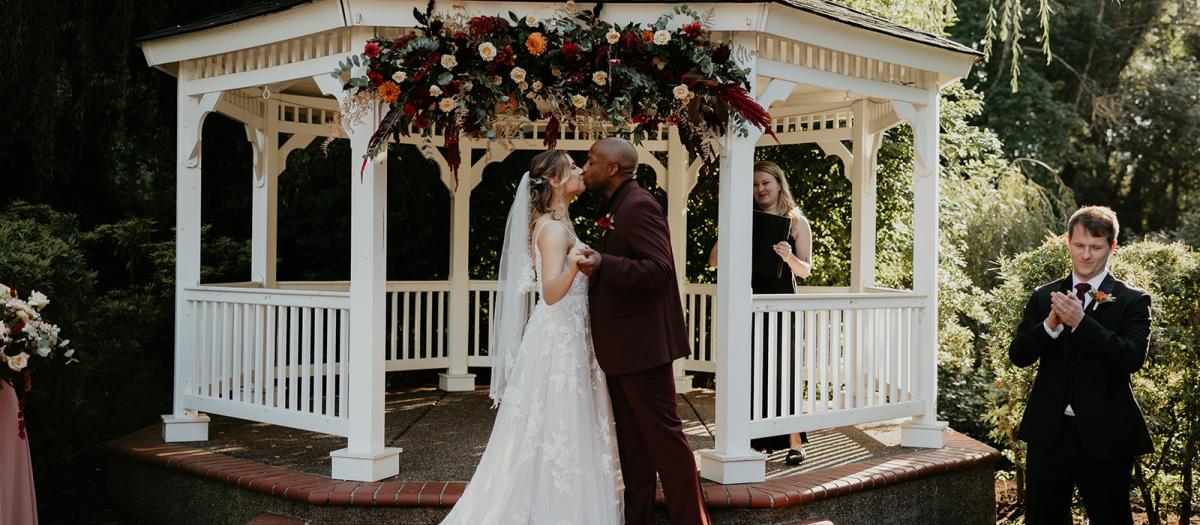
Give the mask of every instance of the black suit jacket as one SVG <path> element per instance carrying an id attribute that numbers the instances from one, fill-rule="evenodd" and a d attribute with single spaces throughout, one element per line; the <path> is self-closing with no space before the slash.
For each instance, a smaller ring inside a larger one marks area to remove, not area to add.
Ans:
<path id="1" fill-rule="evenodd" d="M 688 354 L 686 331 L 666 218 L 659 203 L 633 180 L 618 188 L 612 199 L 611 212 L 613 229 L 606 231 L 595 247 L 602 256 L 602 262 L 590 279 L 589 305 L 593 342 L 598 363 L 606 374 L 616 375 L 642 371 L 671 362 Z"/>
<path id="2" fill-rule="evenodd" d="M 1074 332 L 1067 326 L 1055 340 L 1046 331 L 1042 323 L 1050 313 L 1050 294 L 1054 291 L 1073 294 L 1071 277 L 1042 286 L 1033 293 L 1024 310 L 1023 319 L 1009 348 L 1009 357 L 1016 366 L 1024 367 L 1038 362 L 1038 371 L 1018 433 L 1019 438 L 1034 446 L 1051 447 L 1059 437 L 1065 408 L 1069 403 L 1075 415 L 1085 454 L 1098 459 L 1121 459 L 1153 452 L 1153 446 L 1145 420 L 1132 392 L 1130 376 L 1142 367 L 1147 353 L 1151 321 L 1151 298 L 1145 291 L 1128 286 L 1109 274 L 1098 288 L 1116 300 L 1101 304 L 1094 300 L 1086 307 L 1085 316 Z"/>

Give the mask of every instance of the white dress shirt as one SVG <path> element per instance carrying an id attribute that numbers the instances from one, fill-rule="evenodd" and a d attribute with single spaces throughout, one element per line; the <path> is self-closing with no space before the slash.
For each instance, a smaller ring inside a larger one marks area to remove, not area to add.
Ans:
<path id="1" fill-rule="evenodd" d="M 1109 272 L 1106 267 L 1102 272 L 1085 282 L 1090 285 L 1089 291 L 1094 291 L 1099 289 L 1099 287 L 1108 275 Z M 1057 329 L 1051 329 L 1044 320 L 1043 326 L 1046 331 L 1052 338 L 1057 339 L 1064 329 L 1065 325 L 1060 323 Z M 1078 275 L 1072 272 L 1072 286 L 1071 293 L 1075 294 L 1075 286 L 1083 282 Z M 1093 295 L 1089 293 L 1084 295 L 1083 306 L 1085 313 L 1087 308 L 1093 301 Z M 1069 416 L 1075 416 L 1072 407 L 1068 404 L 1063 413 Z M 1072 332 L 1077 328 L 1073 327 Z"/>

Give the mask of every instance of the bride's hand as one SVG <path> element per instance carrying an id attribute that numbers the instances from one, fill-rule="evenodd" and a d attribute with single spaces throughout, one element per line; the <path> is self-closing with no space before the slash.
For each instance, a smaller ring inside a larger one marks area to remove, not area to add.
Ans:
<path id="1" fill-rule="evenodd" d="M 579 263 L 585 259 L 584 251 L 580 248 L 574 248 L 568 253 L 567 262 L 568 269 L 574 272 L 578 272 L 580 269 Z"/>
<path id="2" fill-rule="evenodd" d="M 783 241 L 774 245 L 774 250 L 780 258 L 784 260 L 785 262 L 789 260 L 790 257 L 794 256 L 791 244 L 785 241 Z"/>

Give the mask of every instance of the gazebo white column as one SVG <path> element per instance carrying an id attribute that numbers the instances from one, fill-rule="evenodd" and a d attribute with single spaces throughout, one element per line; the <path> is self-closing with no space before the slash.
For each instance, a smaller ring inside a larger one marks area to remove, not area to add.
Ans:
<path id="1" fill-rule="evenodd" d="M 720 168 L 718 223 L 718 283 L 716 301 L 716 344 L 715 353 L 717 383 L 715 404 L 716 438 L 715 449 L 701 452 L 701 476 L 723 484 L 757 482 L 765 479 L 765 455 L 750 449 L 751 364 L 750 351 L 752 299 L 750 283 L 751 248 L 753 167 L 755 146 L 763 132 L 752 127 L 744 138 L 737 135 L 731 119 L 729 130 L 722 141 Z M 776 79 L 755 96 L 764 108 L 790 95 L 795 86 L 795 82 Z M 733 39 L 733 44 L 753 49 L 757 42 L 753 35 L 738 34 Z M 747 63 L 741 65 L 749 68 L 749 78 L 755 78 L 758 60 L 752 56 Z"/>
<path id="2" fill-rule="evenodd" d="M 851 266 L 850 288 L 852 292 L 861 292 L 875 285 L 876 250 L 877 178 L 874 159 L 878 144 L 878 136 L 871 134 L 869 130 L 869 102 L 865 97 L 854 102 L 852 137 L 853 155 L 846 171 L 852 183 Z"/>
<path id="3" fill-rule="evenodd" d="M 473 391 L 475 387 L 475 374 L 468 373 L 468 328 L 470 321 L 469 296 L 470 202 L 472 191 L 481 179 L 484 165 L 473 166 L 473 149 L 467 139 L 459 143 L 460 157 L 463 161 L 458 172 L 458 180 L 456 185 L 447 163 L 441 158 L 437 159 L 443 180 L 451 194 L 449 291 L 448 298 L 448 371 L 439 374 L 439 389 L 450 392 Z"/>
<path id="4" fill-rule="evenodd" d="M 209 417 L 195 410 L 183 408 L 183 397 L 194 389 L 195 341 L 193 329 L 193 313 L 184 297 L 183 289 L 200 284 L 201 249 L 201 138 L 204 119 L 215 107 L 222 94 L 187 95 L 183 91 L 181 81 L 177 102 L 177 181 L 175 307 L 175 346 L 173 405 L 171 414 L 162 416 L 163 426 L 162 435 L 165 442 L 195 441 L 207 441 Z M 194 72 L 191 64 L 183 63 L 178 76 L 182 79 L 193 77 Z"/>
<path id="5" fill-rule="evenodd" d="M 668 151 L 666 168 L 667 218 L 671 239 L 671 245 L 677 276 L 678 287 L 682 292 L 688 282 L 686 261 L 687 251 L 687 201 L 695 180 L 690 175 L 689 155 L 678 136 L 678 128 L 672 128 L 667 131 L 668 139 Z M 677 394 L 693 391 L 693 376 L 687 374 L 683 367 L 684 359 L 674 361 L 673 367 Z M 686 300 L 686 295 L 681 294 L 681 300 Z"/>
<path id="6" fill-rule="evenodd" d="M 276 282 L 278 175 L 282 171 L 279 165 L 282 159 L 279 150 L 279 134 L 275 130 L 275 120 L 278 113 L 279 102 L 269 98 L 265 103 L 265 115 L 261 127 L 246 125 L 247 137 L 254 152 L 252 203 L 251 281 L 258 283 L 264 288 L 273 288 Z"/>
<path id="7" fill-rule="evenodd" d="M 384 405 L 385 369 L 384 354 L 380 351 L 385 345 L 386 239 L 387 180 L 386 153 L 370 160 L 360 172 L 361 162 L 375 123 L 382 115 L 379 102 L 375 101 L 360 122 L 349 123 L 347 131 L 351 141 L 351 263 L 349 353 L 349 427 L 347 447 L 332 452 L 332 478 L 365 481 L 374 481 L 395 475 L 399 469 L 398 457 L 399 449 L 386 447 L 384 441 Z"/>
<path id="8" fill-rule="evenodd" d="M 905 446 L 939 448 L 944 445 L 947 422 L 937 421 L 937 343 L 938 295 L 939 183 L 939 132 L 940 92 L 936 86 L 930 86 L 926 104 L 893 103 L 898 115 L 911 124 L 914 138 L 914 172 L 913 187 L 914 201 L 913 224 L 913 291 L 925 297 L 925 305 L 919 321 L 918 346 L 922 351 L 919 355 L 915 377 L 919 398 L 926 401 L 925 413 L 902 425 L 901 445 Z"/>

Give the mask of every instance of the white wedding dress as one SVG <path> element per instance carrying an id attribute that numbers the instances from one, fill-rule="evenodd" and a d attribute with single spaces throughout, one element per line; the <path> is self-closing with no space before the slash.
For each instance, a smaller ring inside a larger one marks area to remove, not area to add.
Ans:
<path id="1" fill-rule="evenodd" d="M 539 298 L 528 321 L 518 350 L 507 355 L 511 372 L 485 452 L 465 492 L 442 523 L 470 525 L 510 525 L 532 524 L 565 525 L 618 524 L 623 522 L 623 492 L 611 405 L 604 376 L 595 358 L 588 315 L 588 278 L 579 272 L 566 295 L 552 306 Z M 530 274 L 541 293 L 541 257 L 536 247 L 537 232 L 533 233 L 536 274 Z"/>

